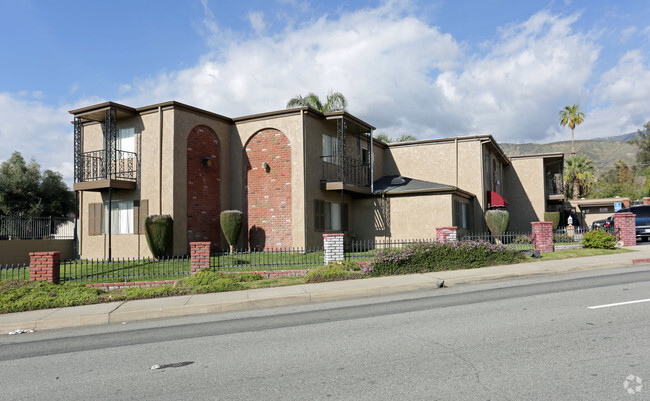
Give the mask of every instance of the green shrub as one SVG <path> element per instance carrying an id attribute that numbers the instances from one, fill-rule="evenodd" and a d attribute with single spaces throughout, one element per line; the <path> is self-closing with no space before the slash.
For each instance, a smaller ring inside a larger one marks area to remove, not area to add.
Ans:
<path id="1" fill-rule="evenodd" d="M 493 236 L 494 236 L 497 243 L 501 243 L 498 237 L 506 231 L 509 224 L 510 216 L 508 211 L 504 209 L 490 209 L 485 212 L 485 218 L 488 228 Z"/>
<path id="2" fill-rule="evenodd" d="M 230 253 L 234 252 L 234 246 L 236 245 L 242 230 L 243 222 L 243 212 L 236 210 L 226 210 L 221 212 L 220 217 L 220 221 L 222 230 L 227 241 L 230 246 Z"/>
<path id="3" fill-rule="evenodd" d="M 173 248 L 173 220 L 171 216 L 167 215 L 150 215 L 145 220 L 145 236 L 150 250 L 156 259 L 159 259 L 165 256 L 172 256 Z"/>
<path id="4" fill-rule="evenodd" d="M 614 249 L 616 245 L 616 236 L 612 234 L 606 232 L 605 230 L 599 229 L 600 230 L 595 230 L 585 233 L 583 239 L 582 243 L 583 247 L 587 248 L 608 249 Z"/>
<path id="5" fill-rule="evenodd" d="M 556 230 L 559 224 L 560 220 L 560 213 L 558 212 L 544 212 L 544 221 L 548 221 L 552 222 L 552 230 Z"/>
<path id="6" fill-rule="evenodd" d="M 417 273 L 468 268 L 475 268 L 500 264 L 508 264 L 520 262 L 525 258 L 522 254 L 501 244 L 493 244 L 483 241 L 463 241 L 454 243 L 421 242 L 412 244 L 400 249 L 389 249 L 378 251 L 371 264 L 368 274 L 375 276 Z"/>
<path id="7" fill-rule="evenodd" d="M 345 280 L 362 278 L 363 276 L 360 271 L 361 269 L 357 264 L 345 261 L 336 262 L 310 270 L 310 272 L 306 274 L 304 278 L 306 283 L 313 283 Z"/>
<path id="8" fill-rule="evenodd" d="M 553 234 L 553 243 L 572 243 L 577 242 L 575 239 L 574 235 L 573 235 L 565 233 L 563 234 Z"/>
<path id="9" fill-rule="evenodd" d="M 532 244 L 532 240 L 531 236 L 525 235 L 519 235 L 514 238 L 511 243 L 514 244 L 522 245 L 525 244 Z"/>

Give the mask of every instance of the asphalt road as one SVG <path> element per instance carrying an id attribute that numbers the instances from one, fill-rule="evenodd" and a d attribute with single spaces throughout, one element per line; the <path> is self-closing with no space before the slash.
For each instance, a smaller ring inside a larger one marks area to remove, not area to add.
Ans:
<path id="1" fill-rule="evenodd" d="M 47 331 L 0 337 L 0 399 L 12 400 L 131 399 L 257 399 L 282 400 L 327 399 L 392 400 L 397 399 L 450 400 L 650 400 L 650 302 L 618 303 L 650 299 L 650 265 L 634 270 L 614 270 L 450 288 L 352 301 L 190 317 L 85 328 Z"/>

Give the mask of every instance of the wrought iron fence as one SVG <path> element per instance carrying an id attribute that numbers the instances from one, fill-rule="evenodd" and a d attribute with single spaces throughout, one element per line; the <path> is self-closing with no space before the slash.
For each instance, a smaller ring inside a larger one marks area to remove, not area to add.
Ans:
<path id="1" fill-rule="evenodd" d="M 232 253 L 226 252 L 212 253 L 210 260 L 210 267 L 219 271 L 234 272 L 271 270 L 294 270 L 309 269 L 323 265 L 323 249 L 319 248 L 310 250 L 305 250 L 301 248 L 274 248 L 261 251 L 250 251 L 240 250 Z"/>
<path id="2" fill-rule="evenodd" d="M 89 181 L 112 178 L 133 181 L 137 181 L 137 154 L 134 152 L 116 150 L 114 156 L 107 158 L 106 154 L 106 150 L 96 150 L 82 153 L 80 159 L 79 181 Z M 110 167 L 111 173 L 109 177 L 107 163 L 111 163 Z"/>
<path id="3" fill-rule="evenodd" d="M 0 240 L 17 239 L 74 239 L 74 220 L 63 217 L 39 217 L 17 216 L 0 216 Z"/>
<path id="4" fill-rule="evenodd" d="M 553 245 L 577 244 L 581 243 L 584 237 L 584 233 L 590 231 L 586 228 L 576 227 L 572 229 L 564 228 L 559 228 L 553 232 Z"/>
<path id="5" fill-rule="evenodd" d="M 72 281 L 88 283 L 103 283 L 164 280 L 173 280 L 191 276 L 191 265 L 189 256 L 177 256 L 172 258 L 158 259 L 145 258 L 141 259 L 129 258 L 115 259 L 111 261 L 87 259 L 71 260 L 60 264 L 60 281 Z"/>
<path id="6" fill-rule="evenodd" d="M 376 252 L 383 249 L 400 249 L 414 243 L 423 242 L 436 242 L 436 239 L 392 239 L 388 240 L 365 240 L 351 241 L 344 244 L 344 254 L 345 260 L 360 262 L 371 261 L 375 255 Z"/>
<path id="7" fill-rule="evenodd" d="M 363 161 L 352 157 L 334 155 L 332 156 L 321 156 L 322 162 L 322 179 L 328 182 L 343 182 L 344 184 L 362 187 L 370 187 L 370 170 L 369 163 Z"/>
<path id="8" fill-rule="evenodd" d="M 534 235 L 530 232 L 506 232 L 496 237 L 487 231 L 486 233 L 476 233 L 458 234 L 458 241 L 483 241 L 493 243 L 500 243 L 510 248 L 517 250 L 532 250 L 533 248 Z"/>
<path id="9" fill-rule="evenodd" d="M 0 265 L 0 281 L 5 280 L 17 279 L 22 280 L 30 280 L 30 268 L 29 264 L 11 264 L 9 265 Z"/>

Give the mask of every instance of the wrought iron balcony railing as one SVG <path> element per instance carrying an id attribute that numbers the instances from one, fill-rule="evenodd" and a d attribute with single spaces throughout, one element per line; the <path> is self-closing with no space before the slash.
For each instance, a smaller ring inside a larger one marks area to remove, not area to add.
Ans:
<path id="1" fill-rule="evenodd" d="M 355 158 L 343 156 L 334 155 L 332 156 L 321 156 L 322 162 L 322 180 L 329 182 L 343 182 L 344 185 L 350 185 L 358 187 L 370 187 L 370 168 L 369 164 Z"/>
<path id="2" fill-rule="evenodd" d="M 564 184 L 560 175 L 553 178 L 547 178 L 545 181 L 545 193 L 548 197 L 548 195 L 564 195 Z"/>
<path id="3" fill-rule="evenodd" d="M 82 152 L 80 160 L 80 173 L 79 182 L 91 181 L 107 179 L 112 179 L 128 181 L 137 181 L 137 154 L 133 152 L 118 150 L 115 151 L 113 157 L 108 156 L 105 150 Z"/>

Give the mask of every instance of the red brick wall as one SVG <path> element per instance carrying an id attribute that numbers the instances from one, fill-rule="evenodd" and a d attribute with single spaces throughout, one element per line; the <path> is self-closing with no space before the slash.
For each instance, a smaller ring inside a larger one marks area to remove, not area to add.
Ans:
<path id="1" fill-rule="evenodd" d="M 291 144 L 283 133 L 274 129 L 266 129 L 255 134 L 249 141 L 244 149 L 245 203 L 245 212 L 247 223 L 247 231 L 249 244 L 251 249 L 263 249 L 292 246 L 291 193 Z M 268 168 L 262 168 L 262 162 L 268 162 Z"/>
<path id="2" fill-rule="evenodd" d="M 554 250 L 553 243 L 552 222 L 531 222 L 533 239 L 533 246 L 535 250 L 539 250 L 541 252 L 553 252 Z"/>
<path id="3" fill-rule="evenodd" d="M 456 235 L 457 235 L 457 226 L 449 226 L 447 227 L 436 227 L 436 238 L 438 242 L 443 243 L 453 242 L 457 239 Z"/>
<path id="4" fill-rule="evenodd" d="M 221 232 L 219 220 L 220 208 L 220 148 L 216 134 L 209 128 L 205 126 L 197 126 L 190 132 L 187 141 L 187 243 L 193 242 L 208 241 L 212 243 L 212 250 L 218 250 L 220 242 Z M 209 168 L 202 167 L 202 160 L 207 156 L 211 157 L 211 164 Z"/>
<path id="5" fill-rule="evenodd" d="M 623 246 L 636 246 L 636 227 L 635 214 L 628 212 L 622 213 L 614 213 L 614 225 L 618 230 L 619 239 L 623 244 Z"/>
<path id="6" fill-rule="evenodd" d="M 59 283 L 60 273 L 60 259 L 61 251 L 53 251 L 49 252 L 29 252 L 30 260 L 30 281 L 46 281 L 55 283 Z"/>

